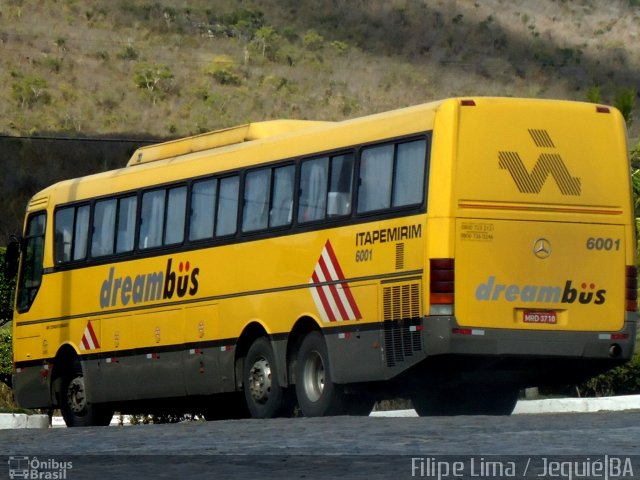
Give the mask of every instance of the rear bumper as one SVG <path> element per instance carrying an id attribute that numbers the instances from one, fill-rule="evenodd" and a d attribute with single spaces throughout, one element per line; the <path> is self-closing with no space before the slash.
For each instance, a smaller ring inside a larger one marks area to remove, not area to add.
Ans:
<path id="1" fill-rule="evenodd" d="M 429 356 L 448 354 L 462 355 L 554 357 L 627 361 L 632 357 L 636 339 L 637 315 L 628 313 L 622 330 L 614 332 L 580 332 L 568 331 L 497 329 L 487 329 L 479 327 L 460 327 L 454 317 L 426 317 L 423 321 L 423 342 L 425 353 Z"/>

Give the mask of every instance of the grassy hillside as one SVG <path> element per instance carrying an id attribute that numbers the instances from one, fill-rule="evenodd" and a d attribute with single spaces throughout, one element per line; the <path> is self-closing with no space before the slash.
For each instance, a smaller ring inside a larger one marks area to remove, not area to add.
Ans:
<path id="1" fill-rule="evenodd" d="M 494 95 L 573 99 L 617 104 L 628 109 L 632 146 L 638 143 L 640 124 L 633 106 L 640 86 L 640 0 L 475 0 L 75 0 L 0 0 L 0 189 L 5 213 L 0 220 L 0 245 L 12 233 L 19 232 L 26 201 L 34 192 L 58 180 L 123 165 L 138 142 L 53 142 L 33 137 L 100 138 L 164 138 L 182 136 L 254 121 L 276 118 L 338 120 L 453 96 Z"/>
<path id="2" fill-rule="evenodd" d="M 640 76 L 639 51 L 640 2 L 633 0 L 596 1 L 447 0 L 156 0 L 1 0 L 0 9 L 0 135 L 46 134 L 84 136 L 102 134 L 180 136 L 259 119 L 292 118 L 336 120 L 456 95 L 499 95 L 600 100 L 612 104 L 617 96 L 634 98 Z M 637 137 L 637 121 L 632 126 L 632 138 Z"/>

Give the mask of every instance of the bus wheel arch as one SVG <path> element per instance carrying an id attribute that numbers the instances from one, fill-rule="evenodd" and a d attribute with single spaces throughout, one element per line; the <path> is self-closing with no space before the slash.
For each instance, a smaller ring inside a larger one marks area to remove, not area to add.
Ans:
<path id="1" fill-rule="evenodd" d="M 115 412 L 108 406 L 90 402 L 81 361 L 76 351 L 69 344 L 61 346 L 55 357 L 52 375 L 52 401 L 60 408 L 63 417 L 68 427 L 83 426 L 108 426 Z"/>
<path id="2" fill-rule="evenodd" d="M 321 327 L 315 319 L 309 316 L 302 317 L 296 322 L 289 335 L 287 343 L 287 378 L 289 385 L 296 384 L 296 365 L 299 349 L 305 337 L 312 332 L 315 331 L 321 332 Z"/>
<path id="3" fill-rule="evenodd" d="M 284 362 L 279 360 L 270 337 L 262 326 L 257 323 L 251 323 L 243 332 L 238 341 L 236 352 L 236 384 L 242 388 L 247 406 L 253 418 L 269 418 L 283 416 L 291 416 L 295 406 L 295 398 L 293 390 L 285 388 L 283 381 Z"/>
<path id="4" fill-rule="evenodd" d="M 80 365 L 80 361 L 77 351 L 69 344 L 63 344 L 59 349 L 53 361 L 53 364 L 51 378 L 51 398 L 52 406 L 56 407 L 60 407 L 61 403 L 61 385 L 65 372 L 76 369 L 76 365 Z"/>
<path id="5" fill-rule="evenodd" d="M 304 336 L 298 350 L 295 368 L 296 388 L 298 403 L 304 415 L 310 417 L 339 415 L 347 413 L 347 401 L 345 394 L 344 385 L 333 383 L 329 355 L 325 338 L 321 331 L 315 329 Z"/>
<path id="6" fill-rule="evenodd" d="M 236 389 L 238 390 L 242 389 L 244 364 L 247 354 L 252 344 L 260 337 L 268 337 L 267 331 L 265 329 L 259 322 L 252 322 L 247 325 L 242 332 L 236 344 L 234 364 L 235 370 L 235 381 Z"/>

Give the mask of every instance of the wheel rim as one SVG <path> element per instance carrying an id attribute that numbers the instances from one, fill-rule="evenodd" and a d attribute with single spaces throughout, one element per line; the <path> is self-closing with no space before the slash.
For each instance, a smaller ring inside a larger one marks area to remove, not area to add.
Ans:
<path id="1" fill-rule="evenodd" d="M 325 370 L 322 358 L 319 353 L 314 351 L 309 353 L 309 355 L 305 361 L 303 372 L 303 383 L 304 391 L 307 397 L 311 402 L 315 402 L 319 400 L 324 390 L 325 382 Z"/>
<path id="2" fill-rule="evenodd" d="M 83 377 L 75 377 L 69 384 L 67 391 L 67 403 L 73 413 L 77 415 L 84 413 L 86 410 L 87 406 L 85 386 Z"/>
<path id="3" fill-rule="evenodd" d="M 249 372 L 248 382 L 251 396 L 255 402 L 263 404 L 267 402 L 270 396 L 272 384 L 272 374 L 269 362 L 263 356 L 254 362 Z"/>

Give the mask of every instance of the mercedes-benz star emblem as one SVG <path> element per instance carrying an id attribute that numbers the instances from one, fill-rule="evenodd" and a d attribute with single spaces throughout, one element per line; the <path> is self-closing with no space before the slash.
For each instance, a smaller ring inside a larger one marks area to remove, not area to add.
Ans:
<path id="1" fill-rule="evenodd" d="M 544 238 L 539 238 L 534 242 L 533 253 L 537 258 L 544 259 L 548 258 L 551 254 L 552 250 L 550 242 Z"/>

